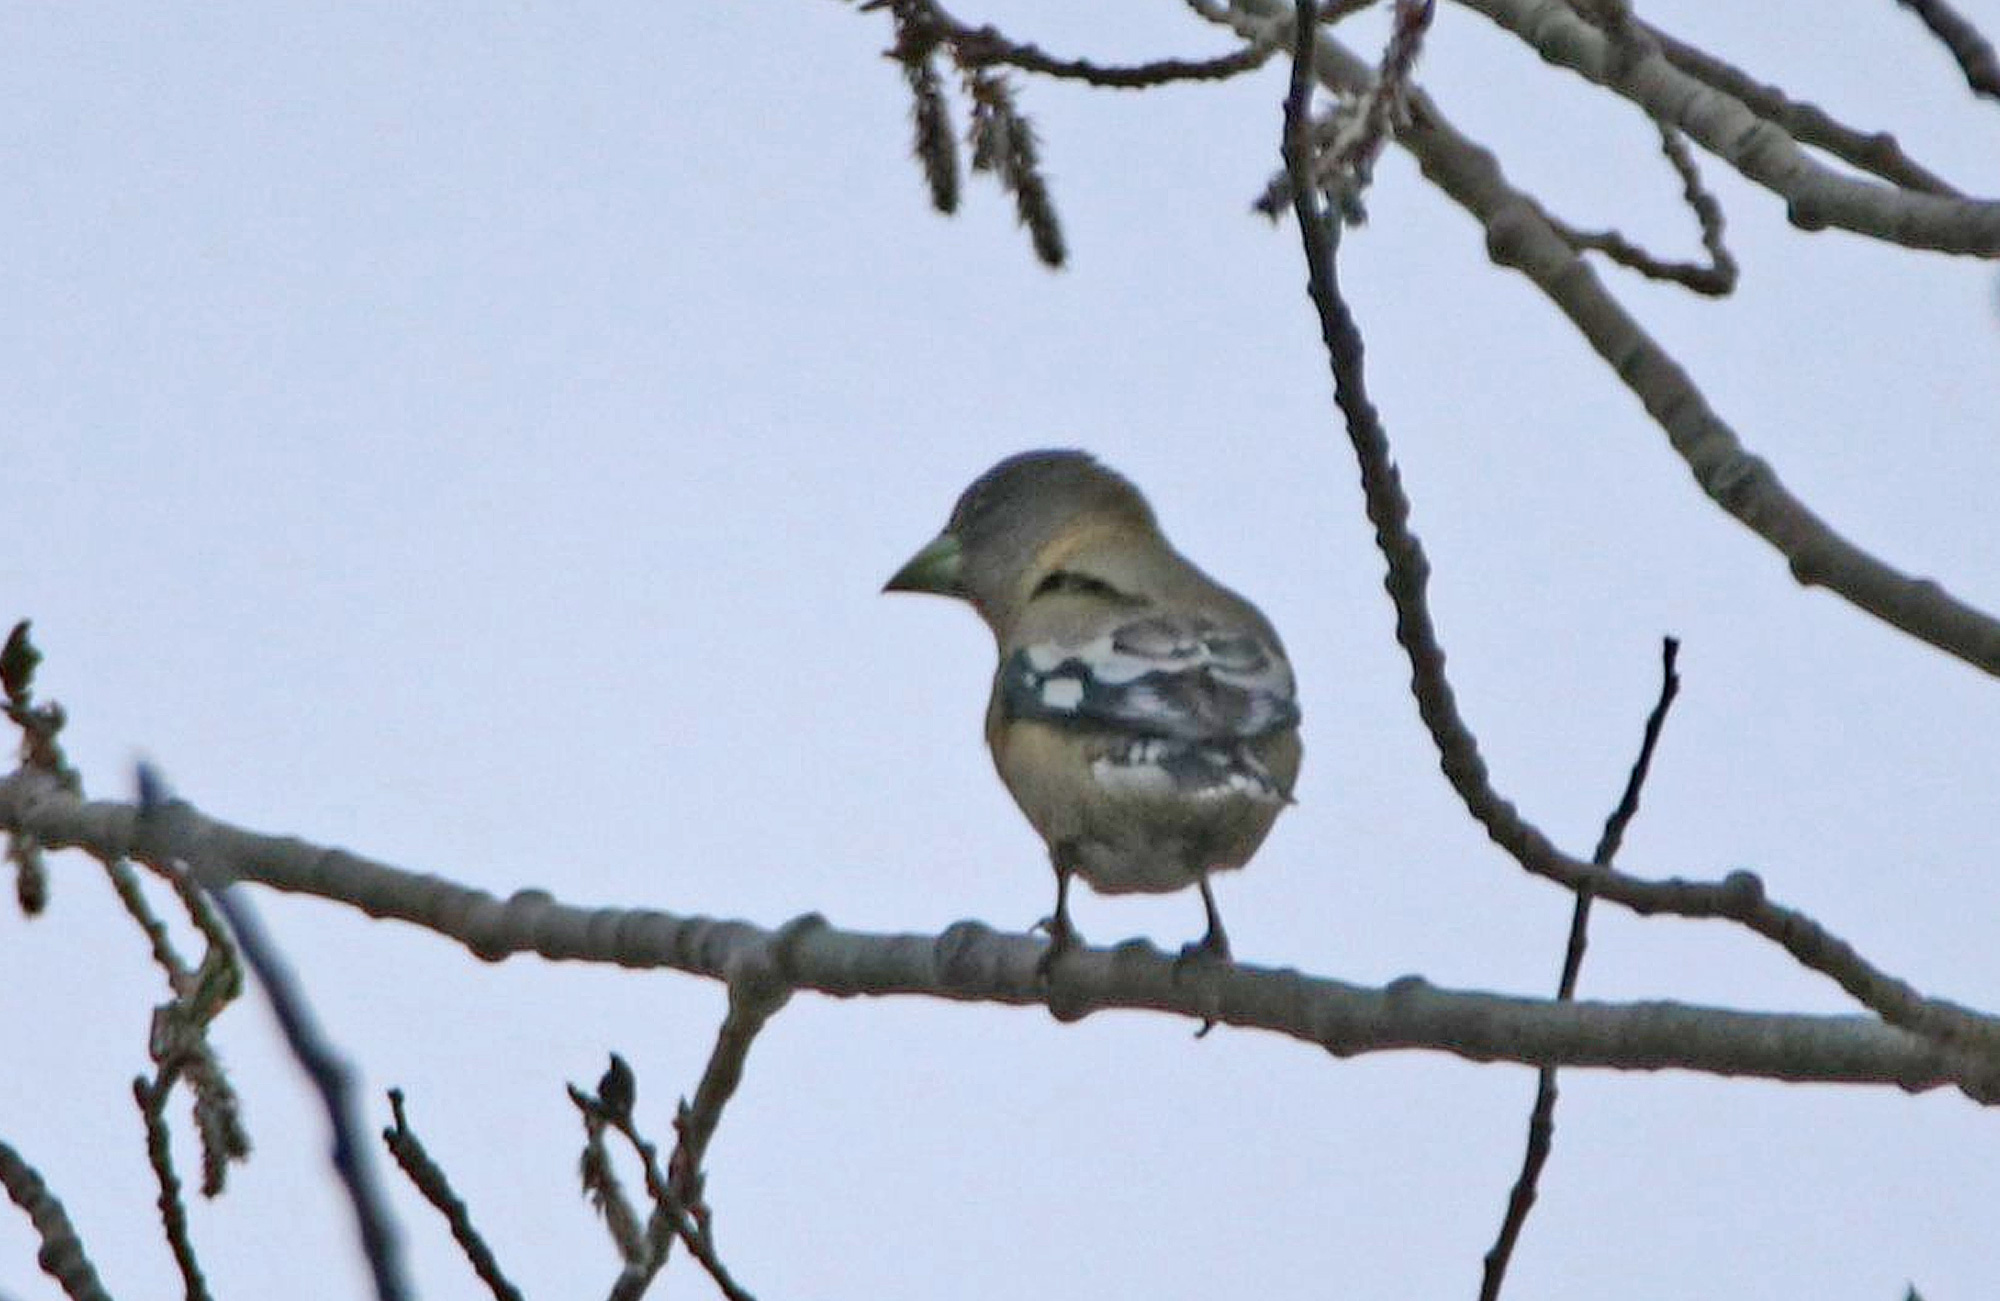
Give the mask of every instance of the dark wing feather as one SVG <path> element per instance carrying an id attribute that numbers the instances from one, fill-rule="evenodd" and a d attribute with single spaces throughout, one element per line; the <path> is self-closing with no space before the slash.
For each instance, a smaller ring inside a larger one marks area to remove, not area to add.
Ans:
<path id="1" fill-rule="evenodd" d="M 1222 625 L 1207 617 L 1154 614 L 1134 618 L 1095 638 L 1077 644 L 1035 643 L 1016 650 L 1002 667 L 1002 705 L 1009 717 L 1118 730 L 1132 735 L 1211 744 L 1231 744 L 1297 725 L 1299 716 L 1291 668 L 1280 651 L 1257 632 Z"/>

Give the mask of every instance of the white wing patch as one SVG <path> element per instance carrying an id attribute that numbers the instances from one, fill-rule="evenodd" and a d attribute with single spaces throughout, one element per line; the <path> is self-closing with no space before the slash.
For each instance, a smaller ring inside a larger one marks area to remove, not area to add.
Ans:
<path id="1" fill-rule="evenodd" d="M 1003 697 L 1010 716 L 1108 725 L 1143 735 L 1212 742 L 1253 738 L 1297 724 L 1293 675 L 1285 658 L 1259 636 L 1220 625 L 1207 618 L 1148 615 L 1077 645 L 1043 641 L 1018 650 L 1003 668 Z"/>
<path id="2" fill-rule="evenodd" d="M 1281 804 L 1291 802 L 1267 770 L 1245 747 L 1201 746 L 1182 741 L 1148 737 L 1091 762 L 1091 774 L 1106 790 L 1141 796 L 1177 795 L 1202 800 L 1234 796 L 1262 803 Z"/>
<path id="3" fill-rule="evenodd" d="M 1290 798 L 1250 749 L 1250 742 L 1298 723 L 1292 671 L 1281 653 L 1261 637 L 1202 618 L 1152 614 L 1137 618 L 1081 643 L 1042 642 L 1021 648 L 1002 667 L 1001 695 L 1006 715 L 1091 730 L 1112 740 L 1112 747 L 1092 762 L 1091 773 L 1105 788 L 1133 794 L 1178 795 L 1199 799 L 1234 797 L 1281 804 Z"/>
<path id="4" fill-rule="evenodd" d="M 1043 680 L 1039 688 L 1042 701 L 1049 709 L 1061 712 L 1075 712 L 1081 704 L 1084 696 L 1084 685 L 1071 677 L 1050 677 Z"/>

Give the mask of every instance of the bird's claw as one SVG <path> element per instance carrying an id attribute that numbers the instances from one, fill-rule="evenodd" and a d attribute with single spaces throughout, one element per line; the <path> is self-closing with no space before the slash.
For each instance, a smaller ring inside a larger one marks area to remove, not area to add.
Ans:
<path id="1" fill-rule="evenodd" d="M 1187 974 L 1219 965 L 1230 965 L 1233 961 L 1227 937 L 1218 929 L 1212 929 L 1199 940 L 1184 945 L 1174 964 L 1174 976 L 1177 981 Z M 1200 1028 L 1194 1033 L 1197 1039 L 1203 1038 L 1218 1024 L 1213 1017 L 1205 1017 Z"/>
<path id="2" fill-rule="evenodd" d="M 1050 943 L 1037 963 L 1037 973 L 1040 978 L 1047 979 L 1055 963 L 1070 950 L 1078 946 L 1081 938 L 1066 918 L 1059 915 L 1046 917 L 1036 924 L 1034 929 L 1048 933 Z"/>
<path id="3" fill-rule="evenodd" d="M 1176 973 L 1203 965 L 1215 963 L 1227 965 L 1233 963 L 1233 957 L 1227 937 L 1219 931 L 1211 930 L 1199 940 L 1184 945 L 1176 961 Z"/>

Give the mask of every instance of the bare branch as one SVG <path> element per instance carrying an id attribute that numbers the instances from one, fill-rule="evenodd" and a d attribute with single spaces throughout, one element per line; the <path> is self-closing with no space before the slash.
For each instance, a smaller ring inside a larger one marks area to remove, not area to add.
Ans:
<path id="1" fill-rule="evenodd" d="M 1738 266 L 1723 242 L 1724 221 L 1719 204 L 1702 184 L 1697 166 L 1680 133 L 1670 125 L 1658 123 L 1662 151 L 1683 181 L 1683 196 L 1700 224 L 1702 243 L 1710 258 L 1706 264 L 1659 260 L 1615 231 L 1583 232 L 1548 214 L 1546 219 L 1573 247 L 1600 251 L 1617 263 L 1650 278 L 1671 281 L 1702 295 L 1721 297 L 1733 291 L 1738 278 Z"/>
<path id="2" fill-rule="evenodd" d="M 1363 380 L 1361 337 L 1338 291 L 1333 252 L 1337 229 L 1323 225 L 1313 189 L 1303 104 L 1297 105 L 1297 121 L 1288 120 L 1286 161 L 1310 273 L 1309 286 L 1335 381 L 1335 393 L 1360 467 L 1367 512 L 1388 567 L 1385 582 L 1396 611 L 1396 634 L 1412 665 L 1412 691 L 1447 778 L 1470 814 L 1521 867 L 1575 890 L 1585 887 L 1639 912 L 1731 917 L 1782 946 L 1800 963 L 1827 976 L 1885 1020 L 1968 1053 L 1964 1066 L 1975 1077 L 1991 1076 L 2000 1065 L 2000 1021 L 1941 1000 L 1930 999 L 1869 963 L 1848 945 L 1802 914 L 1770 902 L 1754 874 L 1735 872 L 1718 884 L 1649 880 L 1582 863 L 1564 854 L 1492 787 L 1475 736 L 1458 712 L 1427 603 L 1428 561 L 1408 522 L 1409 502 Z M 1419 99 L 1410 134 L 1422 130 L 1428 107 Z"/>
<path id="3" fill-rule="evenodd" d="M 636 1082 L 628 1066 L 615 1054 L 599 1093 L 603 1120 L 625 1136 L 642 1159 L 655 1208 L 648 1226 L 649 1253 L 629 1266 L 610 1295 L 613 1301 L 636 1301 L 666 1262 L 673 1239 L 680 1238 L 730 1301 L 754 1301 L 723 1265 L 713 1239 L 712 1216 L 704 1197 L 703 1161 L 724 1109 L 739 1084 L 750 1047 L 762 1028 L 791 995 L 778 966 L 795 938 L 820 924 L 803 918 L 780 932 L 771 951 L 748 949 L 728 976 L 729 1007 L 692 1102 L 682 1101 L 675 1116 L 676 1144 L 663 1173 L 658 1166 L 655 1147 L 638 1133 L 631 1113 Z"/>
<path id="4" fill-rule="evenodd" d="M 1505 178 L 1492 155 L 1459 135 L 1427 99 L 1417 101 L 1412 128 L 1401 136 L 1429 177 L 1486 224 L 1489 252 L 1496 262 L 1524 272 L 1565 313 L 1660 424 L 1706 494 L 1785 555 L 1795 578 L 1807 586 L 1824 586 L 1877 617 L 1991 674 L 2000 674 L 2000 621 L 1950 596 L 1936 582 L 1903 574 L 1849 541 L 1788 492 L 1767 463 L 1748 452 L 1674 359 L 1631 317 L 1577 257 L 1575 250 Z"/>
<path id="5" fill-rule="evenodd" d="M 1253 41 L 1226 55 L 1196 60 L 1169 58 L 1131 65 L 1103 65 L 1087 59 L 1068 59 L 1050 55 L 1033 43 L 1013 40 L 989 25 L 975 28 L 958 20 L 933 0 L 917 0 L 909 7 L 919 15 L 917 23 L 953 49 L 955 59 L 962 67 L 1013 66 L 1023 71 L 1112 89 L 1141 89 L 1182 82 L 1210 82 L 1223 80 L 1263 67 L 1277 47 L 1275 43 Z"/>
<path id="6" fill-rule="evenodd" d="M 1622 307 L 1529 197 L 1509 184 L 1492 153 L 1460 134 L 1421 90 L 1411 96 L 1412 119 L 1396 141 L 1412 153 L 1426 176 L 1483 223 L 1492 260 L 1522 272 L 1563 311 L 1662 427 L 1706 494 L 1785 556 L 1796 579 L 1807 586 L 1824 586 L 1864 611 L 1990 674 L 2000 675 L 2000 620 L 1953 597 L 1934 581 L 1905 575 L 1847 540 L 1788 492 L 1767 463 L 1747 451 L 1682 368 Z M 1317 72 L 1328 89 L 1350 94 L 1373 78 L 1369 65 L 1323 32 L 1317 54 Z M 1240 0 L 1231 22 L 1244 31 L 1259 31 L 1280 18 L 1256 17 L 1276 9 L 1276 0 Z"/>
<path id="7" fill-rule="evenodd" d="M 154 961 L 166 976 L 169 989 L 177 996 L 184 996 L 194 986 L 193 973 L 176 949 L 166 925 L 158 918 L 144 894 L 137 875 L 126 859 L 114 858 L 103 863 L 106 873 L 121 903 L 147 938 Z"/>
<path id="8" fill-rule="evenodd" d="M 824 924 L 800 919 L 781 929 L 769 950 L 749 949 L 728 977 L 729 1008 L 691 1103 L 686 1103 L 676 1119 L 677 1145 L 668 1167 L 677 1193 L 685 1205 L 700 1201 L 701 1168 L 724 1109 L 738 1087 L 751 1045 L 768 1021 L 783 1006 L 791 994 L 782 972 L 793 960 L 790 952 L 798 940 Z"/>
<path id="9" fill-rule="evenodd" d="M 1752 112 L 1769 121 L 1802 144 L 1823 150 L 1859 169 L 1906 188 L 1933 194 L 1958 197 L 1958 190 L 1905 155 L 1894 136 L 1886 132 L 1866 132 L 1841 123 L 1812 103 L 1794 100 L 1781 89 L 1757 80 L 1723 60 L 1631 15 L 1626 16 L 1676 68 L 1713 89 L 1743 102 Z M 1596 9 L 1587 5 L 1579 10 L 1587 20 L 1597 21 Z"/>
<path id="10" fill-rule="evenodd" d="M 1788 1080 L 1886 1084 L 1912 1091 L 1952 1085 L 1983 1101 L 2000 1101 L 2000 1090 L 1965 1056 L 1871 1017 L 1772 1015 L 1662 1003 L 1569 1004 L 1440 989 L 1414 977 L 1378 990 L 1244 963 L 1189 975 L 1168 955 L 1137 941 L 1109 949 L 1081 949 L 1066 963 L 1064 989 L 1071 1017 L 1105 1009 L 1152 1010 L 1286 1035 L 1342 1055 L 1419 1047 L 1476 1060 L 1647 1070 L 1675 1068 Z M 935 936 L 842 932 L 813 917 L 793 924 L 788 937 L 753 925 L 646 909 L 590 909 L 560 904 L 543 891 L 525 889 L 504 901 L 439 876 L 409 872 L 341 850 L 235 829 L 177 801 L 157 809 L 147 834 L 153 851 L 195 860 L 204 880 L 249 881 L 345 903 L 372 916 L 403 919 L 455 940 L 489 961 L 520 952 L 639 968 L 667 968 L 722 981 L 753 953 L 774 964 L 786 987 L 840 996 L 921 996 L 1047 1007 L 1051 988 L 1038 972 L 1043 942 L 964 921 Z M 55 792 L 41 775 L 19 772 L 0 779 L 0 830 L 30 829 L 51 845 L 113 854 L 131 848 L 138 820 L 134 807 Z M 1821 945 L 1872 974 L 1851 950 L 1808 919 L 1765 902 L 1754 878 L 1743 872 L 1717 886 L 1605 876 L 1594 881 L 1602 895 L 1613 884 L 1647 911 L 1702 916 L 1758 915 L 1785 920 L 1806 946 Z M 1963 1009 L 1920 999 L 1946 1025 L 1991 1023 Z"/>
<path id="11" fill-rule="evenodd" d="M 678 1233 L 729 1301 L 755 1301 L 731 1277 L 721 1261 L 713 1239 L 712 1216 L 705 1199 L 703 1163 L 723 1110 L 738 1087 L 752 1041 L 790 996 L 777 965 L 755 951 L 729 980 L 729 1008 L 691 1103 L 683 1102 L 676 1116 L 677 1143 L 668 1165 L 673 1208 L 679 1213 Z M 794 938 L 814 928 L 807 920 L 780 931 L 773 953 L 783 955 Z"/>
<path id="12" fill-rule="evenodd" d="M 171 1136 L 164 1112 L 178 1071 L 172 1066 L 164 1064 L 150 1083 L 142 1077 L 133 1079 L 132 1091 L 144 1123 L 148 1158 L 159 1188 L 156 1204 L 169 1247 L 183 1280 L 185 1301 L 207 1301 L 209 1294 L 189 1232 L 187 1217 L 179 1180 L 172 1161 Z"/>
<path id="13" fill-rule="evenodd" d="M 207 944 L 201 965 L 191 969 L 175 948 L 164 923 L 155 915 L 128 860 L 113 857 L 102 863 L 123 905 L 147 937 L 155 961 L 164 972 L 172 998 L 154 1009 L 148 1051 L 157 1071 L 151 1084 L 135 1079 L 134 1091 L 148 1130 L 148 1148 L 161 1189 L 163 1224 L 192 1296 L 199 1286 L 199 1274 L 179 1203 L 179 1182 L 171 1167 L 164 1108 L 175 1084 L 185 1081 L 192 1096 L 192 1110 L 202 1157 L 202 1194 L 211 1198 L 223 1193 L 230 1163 L 248 1158 L 251 1144 L 242 1122 L 240 1104 L 206 1029 L 241 992 L 241 976 L 232 942 L 207 900 L 178 873 L 173 873 L 178 896 Z"/>
<path id="14" fill-rule="evenodd" d="M 1660 694 L 1644 725 L 1641 748 L 1630 772 L 1619 802 L 1608 818 L 1591 860 L 1596 866 L 1609 866 L 1621 847 L 1625 832 L 1638 810 L 1641 796 L 1667 715 L 1679 692 L 1680 680 L 1677 670 L 1679 641 L 1669 636 L 1662 641 L 1662 681 Z M 1560 993 L 1563 997 L 1573 994 L 1575 982 L 1574 962 L 1566 965 Z"/>
<path id="15" fill-rule="evenodd" d="M 1522 1166 L 1508 1198 L 1507 1209 L 1494 1244 L 1484 1258 L 1480 1301 L 1498 1301 L 1510 1259 L 1537 1195 L 1539 1177 L 1552 1148 L 1554 1110 L 1558 1095 L 1556 1068 L 1546 1066 L 1539 1071 L 1536 1099 L 1531 1109 Z M 1666 717 L 1680 687 L 1676 665 L 1679 643 L 1669 636 L 1663 643 L 1661 692 L 1645 724 L 1639 752 L 1618 803 L 1608 818 L 1591 860 L 1598 866 L 1608 866 L 1615 856 L 1639 802 Z M 1573 1000 L 1587 944 L 1587 930 L 1593 895 L 1587 887 L 1576 893 L 1557 999 L 1563 1001 Z"/>
<path id="16" fill-rule="evenodd" d="M 59 1198 L 51 1192 L 36 1170 L 10 1145 L 0 1141 L 0 1182 L 11 1200 L 27 1214 L 42 1244 L 37 1259 L 42 1271 L 56 1280 L 71 1301 L 112 1301 L 97 1276 L 93 1266 Z"/>
<path id="17" fill-rule="evenodd" d="M 1963 73 L 1968 85 L 1975 94 L 2000 100 L 2000 60 L 1993 47 L 1969 20 L 1959 13 L 1945 0 L 1898 0 L 1899 5 L 1913 12 L 1949 51 Z"/>
<path id="18" fill-rule="evenodd" d="M 507 1278 L 481 1235 L 472 1223 L 468 1208 L 453 1190 L 443 1169 L 432 1159 L 416 1133 L 408 1126 L 401 1089 L 391 1089 L 388 1093 L 394 1124 L 381 1130 L 383 1141 L 404 1173 L 431 1204 L 438 1209 L 478 1278 L 486 1285 L 496 1301 L 523 1301 L 521 1294 Z"/>
<path id="19" fill-rule="evenodd" d="M 1908 247 L 1984 257 L 2000 257 L 2000 202 L 1946 197 L 1880 185 L 1837 174 L 1808 156 L 1790 136 L 1756 114 L 1740 100 L 1684 74 L 1663 56 L 1625 60 L 1615 39 L 1584 21 L 1562 0 L 1460 0 L 1526 42 L 1547 61 L 1568 68 L 1634 102 L 1659 121 L 1672 124 L 1750 179 L 1785 198 L 1792 224 L 1812 232 L 1834 226 Z M 1276 0 L 1243 0 L 1243 8 L 1260 9 Z"/>
<path id="20" fill-rule="evenodd" d="M 688 1248 L 690 1255 L 701 1265 L 727 1301 L 755 1301 L 755 1297 L 737 1282 L 717 1254 L 706 1218 L 696 1218 L 691 1216 L 683 1219 L 678 1232 Z"/>
<path id="21" fill-rule="evenodd" d="M 1697 165 L 1679 131 L 1668 124 L 1657 122 L 1662 151 L 1682 181 L 1683 198 L 1695 214 L 1709 259 L 1705 265 L 1659 259 L 1614 230 L 1586 231 L 1562 221 L 1537 204 L 1547 223 L 1575 248 L 1595 250 L 1645 277 L 1674 282 L 1700 294 L 1723 297 L 1734 290 L 1739 269 L 1723 242 L 1724 219 L 1718 201 L 1704 188 Z M 1358 223 L 1362 215 L 1353 191 L 1365 183 L 1390 118 L 1382 115 L 1371 130 L 1356 130 L 1353 119 L 1390 100 L 1372 90 L 1359 95 L 1353 107 L 1313 126 L 1315 157 L 1312 173 L 1317 183 L 1329 188 L 1349 223 Z M 1396 120 L 1407 122 L 1408 63 L 1394 39 L 1373 79 L 1376 89 L 1395 83 Z M 1291 203 L 1290 178 L 1282 166 L 1271 178 L 1253 208 L 1274 221 Z M 1624 22 L 1616 29 L 1627 57 L 1638 57 L 1658 47 L 1650 33 L 1624 12 Z M 1354 137 L 1370 141 L 1356 168 L 1352 148 L 1341 143 Z M 1599 6 L 1587 6 L 1587 13 L 1598 14 Z"/>

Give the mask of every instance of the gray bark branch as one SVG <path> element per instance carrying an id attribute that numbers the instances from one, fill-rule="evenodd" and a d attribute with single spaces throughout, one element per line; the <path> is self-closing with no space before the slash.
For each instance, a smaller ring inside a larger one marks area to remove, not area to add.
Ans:
<path id="1" fill-rule="evenodd" d="M 1142 942 L 1075 952 L 1052 985 L 1037 973 L 1043 942 L 966 920 L 937 935 L 846 932 L 811 916 L 778 929 L 656 910 L 576 907 L 529 889 L 504 900 L 437 875 L 409 871 L 338 849 L 236 828 L 176 802 L 155 811 L 141 828 L 136 807 L 116 802 L 82 800 L 32 771 L 0 779 L 0 830 L 32 833 L 52 848 L 78 848 L 100 857 L 141 856 L 164 850 L 212 883 L 243 881 L 328 899 L 377 917 L 400 919 L 454 940 L 488 961 L 528 952 L 552 959 L 671 969 L 727 982 L 752 970 L 784 987 L 840 997 L 919 996 L 1047 1008 L 1066 1021 L 1100 1010 L 1149 1010 L 1280 1034 L 1347 1056 L 1398 1049 L 1437 1051 L 1476 1061 L 1634 1070 L 1676 1069 L 1787 1081 L 1887 1085 L 1914 1092 L 1952 1085 L 1990 1102 L 1991 1091 L 1960 1073 L 1957 1054 L 1871 1017 L 1755 1013 L 1666 1002 L 1574 1003 L 1441 989 L 1413 976 L 1373 989 L 1291 970 L 1238 965 L 1185 974 L 1169 956 Z"/>

